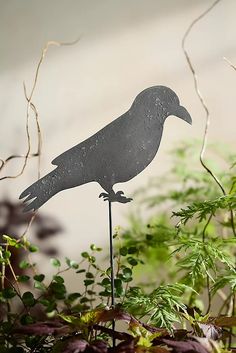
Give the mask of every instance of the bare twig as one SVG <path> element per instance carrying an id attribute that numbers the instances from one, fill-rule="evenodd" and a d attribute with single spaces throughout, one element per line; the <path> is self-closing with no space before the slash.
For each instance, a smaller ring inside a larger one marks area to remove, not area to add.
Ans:
<path id="1" fill-rule="evenodd" d="M 209 110 L 205 101 L 200 91 L 196 72 L 194 68 L 186 47 L 186 41 L 194 25 L 207 15 L 221 0 L 217 0 L 212 3 L 212 5 L 208 8 L 201 14 L 195 19 L 192 22 L 187 29 L 183 37 L 182 42 L 182 48 L 187 62 L 193 76 L 195 90 L 198 97 L 202 106 L 205 111 L 206 117 L 206 121 L 204 134 L 202 143 L 202 147 L 200 153 L 200 162 L 203 167 L 213 178 L 223 194 L 226 195 L 226 191 L 222 184 L 218 178 L 215 174 L 207 165 L 204 160 L 205 152 L 207 144 L 208 133 L 210 122 L 210 115 Z M 234 223 L 234 215 L 232 210 L 230 210 L 230 219 L 233 233 L 236 238 L 236 231 Z M 228 59 L 224 58 L 235 70 L 236 68 Z"/>
<path id="2" fill-rule="evenodd" d="M 50 46 L 66 46 L 75 44 L 79 41 L 79 37 L 76 41 L 72 42 L 63 42 L 51 41 L 47 42 L 45 46 L 42 51 L 42 53 L 35 72 L 33 83 L 31 90 L 28 95 L 27 92 L 25 83 L 23 83 L 24 93 L 27 102 L 26 117 L 26 128 L 27 142 L 28 146 L 27 147 L 27 151 L 25 155 L 13 155 L 4 160 L 0 158 L 0 172 L 3 168 L 10 160 L 18 158 L 23 158 L 24 162 L 22 167 L 20 171 L 16 175 L 12 175 L 1 177 L 0 180 L 17 178 L 22 175 L 26 167 L 29 157 L 37 157 L 38 159 L 37 177 L 40 178 L 40 166 L 41 162 L 42 142 L 42 135 L 39 120 L 39 116 L 38 111 L 35 105 L 32 101 L 34 93 L 36 88 L 39 75 L 40 68 L 43 62 L 48 50 Z M 37 130 L 37 135 L 38 141 L 37 152 L 32 154 L 30 153 L 31 147 L 31 138 L 29 130 L 29 125 L 30 109 L 33 113 L 35 118 Z M 25 230 L 19 238 L 19 242 L 25 236 L 30 228 L 33 221 L 35 217 L 36 213 L 34 213 L 28 223 Z"/>
<path id="3" fill-rule="evenodd" d="M 209 276 L 206 277 L 207 283 L 207 290 L 208 300 L 208 304 L 207 308 L 206 313 L 205 315 L 209 313 L 210 312 L 211 304 L 211 294 L 210 285 L 210 281 Z"/>
<path id="4" fill-rule="evenodd" d="M 2 261 L 1 272 L 1 289 L 2 291 L 5 287 L 5 276 L 6 268 L 5 261 Z M 0 258 L 3 258 L 2 251 L 0 247 Z"/>
<path id="5" fill-rule="evenodd" d="M 231 220 L 231 225 L 235 238 L 236 236 L 236 231 L 234 221 L 234 214 L 232 209 L 230 210 Z M 230 60 L 225 57 L 222 58 L 231 66 L 229 67 L 232 67 L 236 72 L 236 67 Z M 229 192 L 230 193 L 231 193 L 234 186 L 234 183 L 233 183 Z"/>
<path id="6" fill-rule="evenodd" d="M 15 154 L 17 155 L 12 155 L 8 157 L 4 160 L 0 158 L 1 165 L 0 166 L 0 172 L 10 160 L 17 159 L 26 158 L 26 156 L 25 155 L 21 155 Z M 37 151 L 36 153 L 30 154 L 28 157 L 28 158 L 37 157 L 38 155 Z"/>
<path id="7" fill-rule="evenodd" d="M 202 234 L 202 241 L 205 242 L 206 235 L 206 231 L 208 226 L 210 223 L 213 216 L 213 214 L 211 213 L 203 229 Z"/>
<path id="8" fill-rule="evenodd" d="M 31 110 L 34 112 L 36 124 L 37 126 L 37 130 L 38 142 L 37 151 L 36 155 L 38 156 L 38 180 L 40 177 L 40 168 L 41 162 L 42 144 L 42 135 L 40 126 L 39 121 L 39 117 L 38 112 L 35 106 L 30 99 L 29 97 L 28 99 L 25 83 L 23 83 L 24 90 L 24 94 L 27 101 L 30 106 Z"/>
<path id="9" fill-rule="evenodd" d="M 23 158 L 24 160 L 23 165 L 20 171 L 15 175 L 9 175 L 1 177 L 0 180 L 17 178 L 22 175 L 26 167 L 29 157 L 38 157 L 38 179 L 40 176 L 40 163 L 42 143 L 41 129 L 40 128 L 38 111 L 32 101 L 33 97 L 36 87 L 38 79 L 40 68 L 43 61 L 50 46 L 66 46 L 75 44 L 79 41 L 79 37 L 76 41 L 70 42 L 63 42 L 51 41 L 47 42 L 45 46 L 42 51 L 42 53 L 35 72 L 32 88 L 28 96 L 27 94 L 25 84 L 24 85 L 24 91 L 25 97 L 27 101 L 26 118 L 26 124 L 27 146 L 27 150 L 25 155 L 13 155 L 4 160 L 0 158 L 0 172 L 6 164 L 12 159 L 19 158 Z M 37 127 L 38 143 L 37 153 L 30 154 L 31 146 L 31 138 L 29 130 L 29 117 L 30 109 L 32 110 L 35 116 L 36 123 Z"/>
<path id="10" fill-rule="evenodd" d="M 187 50 L 186 47 L 186 41 L 192 29 L 197 22 L 198 22 L 210 12 L 221 0 L 215 0 L 217 1 L 212 2 L 214 3 L 195 19 L 192 22 L 187 29 L 183 37 L 182 42 L 182 48 L 187 62 L 193 76 L 194 81 L 194 85 L 196 93 L 204 110 L 205 110 L 206 117 L 206 121 L 205 128 L 200 155 L 200 162 L 203 167 L 213 178 L 221 190 L 224 195 L 226 194 L 225 190 L 223 186 L 217 177 L 213 172 L 206 164 L 204 160 L 204 157 L 207 144 L 208 132 L 209 127 L 210 123 L 210 115 L 209 110 L 205 101 L 200 91 L 198 81 L 197 75 Z"/>
<path id="11" fill-rule="evenodd" d="M 37 212 L 38 211 L 34 212 L 27 224 L 25 229 L 21 235 L 18 239 L 17 241 L 20 242 L 21 242 L 21 241 L 26 235 L 31 227 L 32 224 L 36 216 Z"/>
<path id="12" fill-rule="evenodd" d="M 232 208 L 230 211 L 230 219 L 231 225 L 233 232 L 233 233 L 236 238 L 236 231 L 234 221 L 234 214 Z M 230 60 L 225 57 L 222 58 L 231 66 L 229 67 L 232 67 L 236 72 L 236 67 Z M 233 183 L 229 192 L 230 193 L 231 193 L 234 186 L 234 183 Z"/>
<path id="13" fill-rule="evenodd" d="M 233 64 L 230 60 L 225 57 L 222 58 L 236 71 L 236 65 Z"/>

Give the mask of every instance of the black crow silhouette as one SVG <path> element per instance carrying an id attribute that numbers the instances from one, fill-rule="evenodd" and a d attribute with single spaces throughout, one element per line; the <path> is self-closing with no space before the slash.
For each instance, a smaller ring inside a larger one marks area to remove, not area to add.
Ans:
<path id="1" fill-rule="evenodd" d="M 102 192 L 99 196 L 111 202 L 117 201 L 123 203 L 131 201 L 133 199 L 125 197 L 122 191 L 115 192 L 113 189 L 114 184 L 126 182 L 134 177 L 146 168 L 153 159 L 157 152 L 160 144 L 165 119 L 170 115 L 174 115 L 191 124 L 192 120 L 187 110 L 179 104 L 179 100 L 177 96 L 171 89 L 164 86 L 156 86 L 145 89 L 135 99 L 130 109 L 125 113 L 89 138 L 58 156 L 51 162 L 58 167 L 28 187 L 20 196 L 20 198 L 26 198 L 24 202 L 31 201 L 26 206 L 24 211 L 36 210 L 40 207 L 54 195 L 65 189 L 71 188 L 91 182 L 98 182 L 107 193 Z"/>

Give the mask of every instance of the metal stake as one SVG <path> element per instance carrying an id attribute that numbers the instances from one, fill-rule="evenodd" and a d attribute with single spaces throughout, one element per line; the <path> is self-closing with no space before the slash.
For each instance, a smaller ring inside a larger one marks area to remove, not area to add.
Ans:
<path id="1" fill-rule="evenodd" d="M 114 267 L 113 248 L 113 243 L 112 224 L 112 214 L 111 203 L 109 200 L 109 231 L 110 249 L 110 259 L 111 277 L 111 306 L 113 310 L 115 307 L 115 300 L 114 287 L 115 289 L 114 282 Z M 114 333 L 115 327 L 115 320 L 112 320 L 112 329 Z M 115 339 L 113 336 L 113 347 L 115 347 Z"/>

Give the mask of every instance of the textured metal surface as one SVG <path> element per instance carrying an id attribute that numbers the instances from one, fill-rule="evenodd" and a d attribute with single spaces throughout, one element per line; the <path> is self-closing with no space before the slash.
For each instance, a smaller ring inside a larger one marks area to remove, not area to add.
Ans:
<path id="1" fill-rule="evenodd" d="M 114 184 L 128 181 L 145 169 L 154 158 L 158 150 L 162 135 L 163 127 L 166 118 L 170 115 L 174 115 L 182 119 L 191 124 L 192 120 L 186 109 L 179 104 L 179 100 L 177 96 L 171 89 L 164 86 L 156 86 L 145 89 L 135 99 L 130 109 L 125 113 L 92 136 L 84 141 L 63 153 L 51 162 L 58 167 L 27 188 L 20 196 L 20 198 L 26 198 L 24 202 L 28 203 L 25 208 L 25 211 L 34 210 L 38 209 L 54 195 L 63 190 L 88 183 L 94 181 L 98 182 L 106 192 L 99 195 L 110 202 L 115 201 L 125 203 L 132 200 L 124 196 L 122 191 L 115 192 L 113 189 Z"/>

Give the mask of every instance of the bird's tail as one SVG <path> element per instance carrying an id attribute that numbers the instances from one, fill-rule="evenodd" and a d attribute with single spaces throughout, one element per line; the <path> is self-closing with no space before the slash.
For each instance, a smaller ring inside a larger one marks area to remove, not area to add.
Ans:
<path id="1" fill-rule="evenodd" d="M 26 203 L 26 205 L 24 209 L 24 212 L 30 211 L 34 211 L 38 209 L 54 195 L 61 190 L 58 189 L 58 176 L 57 169 L 56 169 L 51 172 L 34 183 L 29 187 L 21 193 L 20 198 L 19 196 L 20 199 L 25 198 L 24 203 Z"/>

